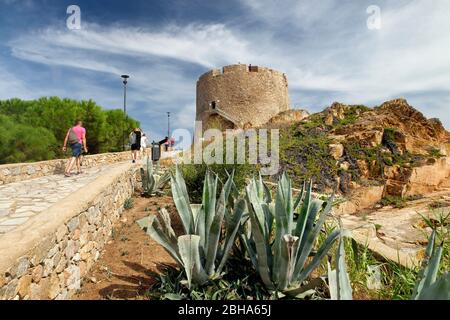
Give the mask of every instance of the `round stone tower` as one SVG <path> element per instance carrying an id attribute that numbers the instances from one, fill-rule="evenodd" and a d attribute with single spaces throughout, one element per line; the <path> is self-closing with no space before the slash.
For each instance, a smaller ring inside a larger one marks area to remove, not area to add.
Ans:
<path id="1" fill-rule="evenodd" d="M 230 129 L 257 127 L 264 125 L 273 117 L 280 113 L 289 109 L 288 85 L 286 75 L 280 72 L 264 67 L 241 64 L 225 66 L 221 69 L 214 69 L 202 75 L 197 82 L 196 113 L 196 120 L 203 122 L 203 129 L 211 128 Z"/>

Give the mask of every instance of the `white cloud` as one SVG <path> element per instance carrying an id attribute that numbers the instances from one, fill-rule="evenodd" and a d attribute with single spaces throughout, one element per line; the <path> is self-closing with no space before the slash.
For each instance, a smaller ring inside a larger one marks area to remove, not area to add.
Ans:
<path id="1" fill-rule="evenodd" d="M 184 26 L 170 25 L 156 31 L 139 28 L 115 26 L 109 27 L 102 27 L 95 24 L 83 23 L 83 30 L 70 30 L 50 28 L 22 36 L 9 43 L 14 48 L 13 54 L 18 57 L 48 64 L 54 64 L 59 63 L 76 67 L 83 67 L 75 64 L 70 60 L 77 60 L 76 52 L 80 50 L 127 56 L 147 57 L 154 56 L 178 60 L 196 64 L 206 67 L 212 67 L 230 61 L 237 61 L 239 57 L 248 55 L 248 44 L 242 39 L 238 39 L 224 24 L 211 24 L 207 25 L 195 24 L 189 24 Z M 102 71 L 109 71 L 102 64 L 93 66 L 86 64 L 86 68 Z M 63 59 L 61 49 L 71 50 L 72 54 Z M 52 59 L 56 54 L 60 59 Z"/>
<path id="2" fill-rule="evenodd" d="M 418 107 L 431 116 L 431 110 L 443 117 L 443 122 L 450 128 L 450 115 L 447 102 L 450 95 L 450 31 L 450 1 L 415 1 L 381 2 L 382 30 L 374 31 L 366 29 L 367 5 L 361 2 L 315 1 L 297 1 L 247 0 L 242 2 L 246 9 L 247 24 L 216 23 L 210 24 L 191 23 L 180 25 L 170 24 L 158 29 L 82 24 L 85 29 L 73 31 L 51 28 L 19 36 L 9 44 L 15 57 L 52 66 L 63 66 L 100 72 L 111 78 L 125 72 L 133 74 L 130 82 L 135 94 L 130 96 L 135 103 L 149 101 L 158 104 L 157 109 L 142 110 L 141 114 L 152 115 L 169 111 L 178 112 L 174 119 L 174 125 L 188 126 L 195 115 L 195 81 L 198 75 L 186 70 L 195 66 L 199 70 L 240 62 L 265 65 L 287 73 L 292 94 L 297 104 L 316 110 L 336 100 L 348 103 L 377 104 L 400 95 L 410 99 Z M 111 91 L 98 89 L 99 101 L 111 101 Z M 91 86 L 86 84 L 79 92 L 89 94 Z"/>

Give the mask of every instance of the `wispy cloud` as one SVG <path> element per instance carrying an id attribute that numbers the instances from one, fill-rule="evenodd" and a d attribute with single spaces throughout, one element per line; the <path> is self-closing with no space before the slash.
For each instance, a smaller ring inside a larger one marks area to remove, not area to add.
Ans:
<path id="1" fill-rule="evenodd" d="M 195 112 L 195 81 L 200 74 L 210 68 L 238 62 L 264 65 L 287 72 L 293 104 L 316 111 L 334 101 L 353 103 L 377 104 L 394 97 L 404 96 L 429 116 L 440 115 L 445 124 L 450 128 L 450 114 L 447 110 L 450 99 L 450 21 L 450 1 L 400 1 L 396 2 L 378 1 L 382 15 L 382 30 L 368 30 L 366 25 L 368 1 L 346 2 L 329 0 L 319 1 L 301 1 L 243 0 L 237 10 L 246 11 L 246 22 L 238 25 L 234 21 L 210 23 L 191 21 L 180 23 L 172 22 L 156 27 L 148 25 L 142 26 L 105 25 L 84 22 L 82 30 L 71 31 L 51 27 L 19 35 L 8 44 L 14 57 L 55 68 L 60 67 L 97 73 L 97 77 L 92 76 L 84 78 L 79 74 L 71 83 L 80 82 L 76 87 L 78 95 L 94 96 L 101 103 L 115 104 L 118 89 L 97 83 L 102 78 L 112 83 L 121 73 L 131 73 L 130 109 L 140 116 L 149 130 L 160 131 L 165 125 L 165 121 L 153 122 L 154 116 L 163 117 L 166 111 L 174 112 L 174 126 L 191 126 Z"/>

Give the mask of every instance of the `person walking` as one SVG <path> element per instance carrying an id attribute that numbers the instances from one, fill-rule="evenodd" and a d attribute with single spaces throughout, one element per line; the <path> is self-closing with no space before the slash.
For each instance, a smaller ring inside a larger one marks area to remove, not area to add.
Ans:
<path id="1" fill-rule="evenodd" d="M 148 138 L 145 133 L 142 133 L 140 144 L 141 144 L 141 149 L 142 155 L 143 157 L 147 156 L 147 149 L 149 145 L 149 141 Z"/>
<path id="2" fill-rule="evenodd" d="M 72 166 L 76 163 L 77 169 L 77 174 L 81 174 L 81 160 L 82 150 L 84 147 L 84 151 L 87 152 L 86 129 L 81 125 L 83 124 L 81 120 L 76 120 L 74 126 L 68 130 L 65 138 L 63 148 L 63 152 L 66 152 L 68 143 L 72 151 L 72 157 L 68 161 L 67 166 L 66 164 L 64 175 L 70 178 Z"/>
<path id="3" fill-rule="evenodd" d="M 140 129 L 139 128 L 135 128 L 130 134 L 129 136 L 129 140 L 131 145 L 132 161 L 134 163 L 138 160 L 141 147 L 141 139 L 142 133 Z"/>

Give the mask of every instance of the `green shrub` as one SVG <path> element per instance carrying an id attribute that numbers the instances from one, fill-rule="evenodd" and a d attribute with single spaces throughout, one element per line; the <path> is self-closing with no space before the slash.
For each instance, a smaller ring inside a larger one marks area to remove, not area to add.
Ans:
<path id="1" fill-rule="evenodd" d="M 181 164 L 179 167 L 185 180 L 186 185 L 189 191 L 189 198 L 192 203 L 200 203 L 202 199 L 202 195 L 204 180 L 207 171 L 209 170 L 217 174 L 219 178 L 219 182 L 222 183 L 227 180 L 228 174 L 234 171 L 234 182 L 238 190 L 242 190 L 246 184 L 246 180 L 254 175 L 257 171 L 256 165 L 244 164 L 215 164 L 211 165 L 201 164 Z"/>
<path id="2" fill-rule="evenodd" d="M 44 97 L 40 99 L 27 101 L 18 99 L 0 100 L 0 135 L 2 139 L 0 146 L 0 164 L 4 163 L 23 162 L 47 160 L 65 156 L 61 149 L 67 131 L 74 123 L 76 119 L 82 119 L 87 132 L 87 145 L 90 153 L 113 152 L 122 150 L 124 131 L 128 132 L 135 127 L 139 127 L 139 122 L 130 117 L 126 117 L 122 110 L 104 110 L 93 101 L 78 101 L 70 99 L 61 99 L 57 97 Z"/>
<path id="3" fill-rule="evenodd" d="M 383 206 L 392 206 L 395 208 L 404 208 L 406 205 L 406 199 L 398 196 L 385 196 L 387 197 L 383 197 L 378 203 Z"/>
<path id="4" fill-rule="evenodd" d="M 291 175 L 295 186 L 300 187 L 304 181 L 312 179 L 317 184 L 319 189 L 323 189 L 334 185 L 334 178 L 337 174 L 338 170 L 335 159 L 330 155 L 329 146 L 332 142 L 323 131 L 318 133 L 312 131 L 308 131 L 294 125 L 280 131 L 280 155 L 281 169 Z"/>
<path id="5" fill-rule="evenodd" d="M 433 147 L 432 147 L 428 149 L 428 153 L 430 157 L 435 158 L 440 158 L 444 156 L 443 153 L 442 155 L 440 149 Z"/>
<path id="6" fill-rule="evenodd" d="M 125 200 L 124 205 L 124 209 L 128 210 L 133 208 L 134 206 L 134 200 L 133 198 L 129 198 Z"/>
<path id="7" fill-rule="evenodd" d="M 358 119 L 360 114 L 369 110 L 371 109 L 363 105 L 351 105 L 344 113 L 344 118 L 338 121 L 339 122 L 332 127 L 336 129 L 349 125 L 356 123 Z"/>

